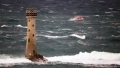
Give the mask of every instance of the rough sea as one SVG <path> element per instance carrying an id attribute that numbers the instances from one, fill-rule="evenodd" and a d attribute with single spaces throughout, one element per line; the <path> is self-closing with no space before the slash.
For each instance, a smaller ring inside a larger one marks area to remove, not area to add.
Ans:
<path id="1" fill-rule="evenodd" d="M 120 66 L 120 0 L 0 0 L 0 68 L 102 68 L 119 68 Z M 37 63 L 32 62 L 25 58 L 24 55 L 25 53 L 27 24 L 25 12 L 26 12 L 26 8 L 37 8 L 36 31 L 37 32 L 36 37 L 38 50 L 40 54 L 41 54 L 48 59 L 48 62 L 43 64 Z M 76 21 L 75 19 L 77 16 L 81 16 L 85 19 L 81 21 Z"/>

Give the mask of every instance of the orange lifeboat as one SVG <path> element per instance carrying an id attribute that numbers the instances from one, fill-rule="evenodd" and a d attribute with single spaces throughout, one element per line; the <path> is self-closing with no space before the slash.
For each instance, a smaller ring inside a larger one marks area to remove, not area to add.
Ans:
<path id="1" fill-rule="evenodd" d="M 84 20 L 85 19 L 81 16 L 80 16 L 75 19 L 78 21 Z"/>

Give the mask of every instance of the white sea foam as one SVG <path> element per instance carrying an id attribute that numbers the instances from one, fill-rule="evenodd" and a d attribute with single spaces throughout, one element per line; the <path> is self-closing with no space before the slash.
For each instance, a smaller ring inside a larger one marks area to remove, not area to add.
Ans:
<path id="1" fill-rule="evenodd" d="M 76 41 L 80 44 L 84 45 L 88 45 L 88 44 L 80 40 Z"/>
<path id="2" fill-rule="evenodd" d="M 50 21 L 48 20 L 40 20 L 43 21 Z"/>
<path id="3" fill-rule="evenodd" d="M 111 35 L 111 37 L 118 38 L 120 37 L 120 35 L 114 36 L 116 35 Z"/>
<path id="4" fill-rule="evenodd" d="M 73 30 L 68 28 L 67 28 L 65 29 L 60 29 L 63 30 Z"/>
<path id="5" fill-rule="evenodd" d="M 73 55 L 60 56 L 48 57 L 47 59 L 52 62 L 57 62 L 57 61 L 69 63 L 76 63 L 91 64 L 116 64 L 120 65 L 120 53 L 116 53 L 102 52 L 94 51 L 90 53 L 86 52 L 80 52 L 79 54 Z"/>
<path id="6" fill-rule="evenodd" d="M 93 16 L 99 17 L 101 15 L 95 15 Z"/>
<path id="7" fill-rule="evenodd" d="M 85 35 L 82 35 L 74 34 L 69 35 L 75 37 L 82 39 L 85 39 Z"/>
<path id="8" fill-rule="evenodd" d="M 40 36 L 47 37 L 49 39 L 54 39 L 63 38 L 67 38 L 71 36 L 74 37 L 81 39 L 85 39 L 86 38 L 85 35 L 80 35 L 74 34 L 62 36 L 57 36 L 45 35 L 39 35 L 41 34 L 35 36 Z M 53 31 L 49 31 L 49 32 L 54 33 Z"/>
<path id="9" fill-rule="evenodd" d="M 1 5 L 7 6 L 11 5 L 9 4 L 3 4 Z"/>
<path id="10" fill-rule="evenodd" d="M 17 27 L 24 28 L 28 28 L 25 26 L 23 26 L 19 24 L 17 25 L 3 25 L 0 27 Z"/>
<path id="11" fill-rule="evenodd" d="M 12 58 L 0 59 L 0 64 L 4 64 L 13 63 L 30 63 L 31 61 L 23 57 L 21 58 Z"/>
<path id="12" fill-rule="evenodd" d="M 31 61 L 23 57 L 14 57 L 10 55 L 0 54 L 0 67 L 7 67 L 12 66 L 17 64 L 30 63 L 31 63 Z"/>
<path id="13" fill-rule="evenodd" d="M 23 26 L 19 24 L 17 25 L 16 26 L 16 27 L 27 28 L 26 26 Z"/>
<path id="14" fill-rule="evenodd" d="M 49 13 L 56 13 L 52 10 L 49 10 Z"/>
<path id="15" fill-rule="evenodd" d="M 75 63 L 79 64 L 78 63 L 88 64 L 97 65 L 95 64 L 100 65 L 98 64 L 102 65 L 101 64 L 107 65 L 114 64 L 120 65 L 120 53 L 116 53 L 104 52 L 93 51 L 89 53 L 87 52 L 79 52 L 79 54 L 73 55 L 66 55 L 60 56 L 46 57 L 48 60 L 48 62 L 53 62 L 54 63 L 55 61 L 56 65 L 58 62 L 58 64 L 63 63 L 61 64 L 65 63 L 65 64 L 69 63 L 74 64 L 72 63 L 77 64 Z M 11 58 L 11 55 L 0 54 L 0 67 L 7 67 L 15 65 L 19 65 L 29 63 L 30 64 L 34 64 L 34 63 L 27 59 L 23 57 L 16 57 L 12 56 Z M 40 63 L 35 63 L 38 64 L 42 64 Z"/>
<path id="16" fill-rule="evenodd" d="M 107 14 L 112 13 L 110 12 L 104 12 Z"/>
<path id="17" fill-rule="evenodd" d="M 0 26 L 3 27 L 9 27 L 11 26 L 5 25 Z"/>
<path id="18" fill-rule="evenodd" d="M 44 35 L 44 37 L 46 37 L 50 39 L 62 38 L 65 38 L 69 36 L 54 36 Z"/>
<path id="19" fill-rule="evenodd" d="M 67 21 L 75 21 L 77 19 L 75 18 L 71 18 Z"/>
<path id="20" fill-rule="evenodd" d="M 57 34 L 61 32 L 49 31 L 45 31 L 51 33 L 56 33 Z"/>
<path id="21" fill-rule="evenodd" d="M 12 12 L 12 10 L 8 10 L 8 12 Z"/>
<path id="22" fill-rule="evenodd" d="M 51 33 L 56 33 L 53 31 L 45 31 Z"/>
<path id="23" fill-rule="evenodd" d="M 113 8 L 109 8 L 107 9 L 113 10 Z"/>

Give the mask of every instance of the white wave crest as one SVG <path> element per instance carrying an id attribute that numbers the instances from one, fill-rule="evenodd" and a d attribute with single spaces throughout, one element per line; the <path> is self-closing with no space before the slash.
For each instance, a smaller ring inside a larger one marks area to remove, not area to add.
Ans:
<path id="1" fill-rule="evenodd" d="M 85 39 L 85 35 L 80 35 L 74 34 L 63 36 L 56 36 L 44 35 L 39 35 L 41 34 L 35 36 L 40 36 L 47 37 L 49 39 L 53 39 L 64 38 L 68 38 L 70 36 L 75 37 L 81 39 Z M 50 30 L 50 32 L 51 32 L 51 31 Z"/>
<path id="2" fill-rule="evenodd" d="M 4 64 L 15 63 L 30 63 L 31 61 L 23 57 L 13 57 L 12 55 L 8 55 L 2 54 L 0 56 L 0 64 Z"/>
<path id="3" fill-rule="evenodd" d="M 73 18 L 71 18 L 67 21 L 75 21 L 77 19 Z"/>
<path id="4" fill-rule="evenodd" d="M 44 37 L 46 37 L 50 39 L 54 39 L 61 38 L 65 38 L 69 36 L 54 36 L 44 35 Z"/>
<path id="5" fill-rule="evenodd" d="M 85 39 L 85 35 L 80 35 L 82 36 L 75 34 L 71 34 L 70 36 L 76 37 L 81 39 Z"/>
<path id="6" fill-rule="evenodd" d="M 99 17 L 101 15 L 95 15 L 93 16 Z"/>
<path id="7" fill-rule="evenodd" d="M 49 57 L 45 57 L 48 59 L 48 63 L 46 64 L 49 64 L 49 62 L 53 62 L 54 63 L 55 61 L 56 65 L 58 61 L 58 64 L 63 63 L 61 64 L 66 63 L 77 64 L 75 63 L 79 64 L 78 63 L 88 64 L 97 65 L 95 64 L 100 65 L 98 64 L 102 65 L 100 64 L 108 65 L 115 64 L 120 65 L 120 53 L 116 53 L 104 52 L 93 51 L 89 53 L 87 52 L 79 52 L 79 54 L 73 55 L 67 55 L 59 56 Z M 34 63 L 24 57 L 18 57 L 12 56 L 11 58 L 11 55 L 0 54 L 0 67 L 7 67 L 15 65 L 19 65 L 29 63 L 30 64 L 34 64 Z M 35 63 L 38 64 L 42 64 L 40 63 Z"/>
<path id="8" fill-rule="evenodd" d="M 86 52 L 80 52 L 79 54 L 73 55 L 60 56 L 48 57 L 47 59 L 52 62 L 57 62 L 57 61 L 69 63 L 76 63 L 91 64 L 116 64 L 120 65 L 120 53 L 116 53 L 102 52 L 94 51 L 90 53 Z"/>
<path id="9" fill-rule="evenodd" d="M 57 34 L 61 32 L 51 31 L 45 31 L 51 33 L 56 33 Z"/>
<path id="10" fill-rule="evenodd" d="M 67 29 L 60 29 L 63 30 L 73 30 L 71 29 L 65 28 Z"/>
<path id="11" fill-rule="evenodd" d="M 23 26 L 19 24 L 17 25 L 16 26 L 16 27 L 27 28 L 26 26 Z"/>
<path id="12" fill-rule="evenodd" d="M 28 28 L 25 26 L 23 26 L 19 24 L 17 25 L 3 25 L 0 27 L 17 27 L 24 28 Z"/>
<path id="13" fill-rule="evenodd" d="M 0 67 L 7 67 L 17 65 L 31 64 L 35 64 L 42 65 L 40 64 L 45 64 L 47 63 L 39 62 L 33 62 L 27 59 L 23 56 L 24 57 L 18 57 L 10 55 L 2 54 L 0 54 Z"/>
<path id="14" fill-rule="evenodd" d="M 11 63 L 30 63 L 31 61 L 23 57 L 21 58 L 12 58 L 0 59 L 0 64 Z"/>
<path id="15" fill-rule="evenodd" d="M 0 27 L 10 27 L 7 25 L 3 25 Z"/>
<path id="16" fill-rule="evenodd" d="M 1 4 L 5 6 L 10 6 L 10 4 Z"/>

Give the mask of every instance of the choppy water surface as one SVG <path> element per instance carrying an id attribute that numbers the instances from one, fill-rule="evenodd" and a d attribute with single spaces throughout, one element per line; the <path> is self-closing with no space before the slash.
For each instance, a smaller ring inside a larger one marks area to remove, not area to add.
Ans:
<path id="1" fill-rule="evenodd" d="M 67 0 L 63 1 L 49 0 L 35 0 L 34 3 L 31 1 L 25 0 L 20 1 L 14 0 L 6 1 L 2 0 L 0 4 L 0 57 L 0 67 L 19 68 L 33 68 L 33 67 L 37 68 L 41 67 L 46 68 L 57 68 L 55 67 L 64 68 L 93 68 L 100 67 L 109 68 L 120 67 L 120 46 L 119 48 L 120 40 L 120 9 L 119 0 L 108 0 L 110 1 L 102 0 L 96 0 L 98 1 L 92 0 Z M 34 7 L 38 9 L 38 15 L 36 20 L 37 42 L 38 49 L 39 53 L 45 56 L 49 61 L 46 63 L 42 64 L 38 63 L 34 63 L 24 58 L 25 47 L 26 43 L 26 34 L 27 24 L 25 14 L 25 8 L 31 8 L 29 7 Z M 81 16 L 85 19 L 81 21 L 78 21 L 74 20 L 79 16 Z"/>

